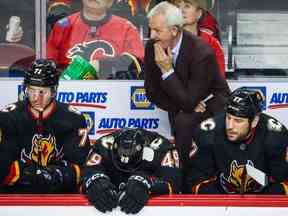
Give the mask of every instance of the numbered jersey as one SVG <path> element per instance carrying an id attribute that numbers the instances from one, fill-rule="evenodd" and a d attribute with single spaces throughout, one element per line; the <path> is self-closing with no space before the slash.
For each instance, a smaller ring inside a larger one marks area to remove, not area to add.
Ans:
<path id="1" fill-rule="evenodd" d="M 46 166 L 60 163 L 63 160 L 80 165 L 84 163 L 89 150 L 90 145 L 88 135 L 88 130 L 86 126 L 86 120 L 81 114 L 76 112 L 74 108 L 68 105 L 57 102 L 52 102 L 53 110 L 47 115 L 43 116 L 43 120 L 41 121 L 34 118 L 30 110 L 28 103 L 22 101 L 17 103 L 6 106 L 1 112 L 10 121 L 7 121 L 4 128 L 7 133 L 8 145 L 10 147 L 5 149 L 9 152 L 7 160 L 11 162 L 17 161 L 21 164 L 19 168 L 35 163 L 41 166 Z M 9 142 L 9 137 L 13 137 L 13 142 Z"/>
<path id="2" fill-rule="evenodd" d="M 241 193 L 241 189 L 243 193 L 250 193 L 261 192 L 265 188 L 247 174 L 246 165 L 251 166 L 265 173 L 274 182 L 278 184 L 288 178 L 288 138 L 287 129 L 277 120 L 263 113 L 262 112 L 257 126 L 252 132 L 251 136 L 245 140 L 240 142 L 231 142 L 226 138 L 225 125 L 225 115 L 220 115 L 213 119 L 209 119 L 201 123 L 200 128 L 193 142 L 189 153 L 190 161 L 190 173 L 188 179 L 190 191 L 192 187 L 199 193 L 209 185 L 208 182 L 213 182 L 216 178 L 215 188 L 219 186 L 216 193 Z M 214 193 L 216 190 L 210 190 L 210 192 Z"/>
<path id="3" fill-rule="evenodd" d="M 112 156 L 113 147 L 113 143 L 117 134 L 117 131 L 109 135 L 101 137 L 97 141 L 89 155 L 86 165 L 84 176 L 88 178 L 95 173 L 104 173 L 109 176 L 113 184 L 118 187 L 122 182 L 126 183 L 129 177 L 134 174 L 144 175 L 153 178 L 158 178 L 164 181 L 170 182 L 173 188 L 173 191 L 178 191 L 180 184 L 180 174 L 178 153 L 174 145 L 165 138 L 157 133 L 139 129 L 134 130 L 141 130 L 141 132 L 145 138 L 146 143 L 143 149 L 143 153 L 140 164 L 137 169 L 133 170 L 134 171 L 124 170 L 124 165 L 121 170 L 120 168 L 114 164 L 118 162 L 116 158 Z"/>

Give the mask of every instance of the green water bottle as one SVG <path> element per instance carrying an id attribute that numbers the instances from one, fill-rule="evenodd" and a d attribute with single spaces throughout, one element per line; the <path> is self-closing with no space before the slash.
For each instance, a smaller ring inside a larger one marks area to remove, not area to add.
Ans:
<path id="1" fill-rule="evenodd" d="M 73 57 L 72 61 L 64 71 L 61 76 L 61 79 L 64 80 L 89 80 L 98 79 L 99 77 L 98 73 L 95 69 L 87 60 L 82 57 L 78 55 L 77 55 Z"/>

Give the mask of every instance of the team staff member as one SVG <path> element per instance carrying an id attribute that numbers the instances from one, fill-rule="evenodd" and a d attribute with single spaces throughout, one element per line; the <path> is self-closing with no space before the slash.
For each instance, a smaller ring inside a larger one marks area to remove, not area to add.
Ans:
<path id="1" fill-rule="evenodd" d="M 174 145 L 170 143 L 167 139 L 157 133 L 148 131 L 141 129 L 131 129 L 125 128 L 100 138 L 94 146 L 88 157 L 84 171 L 83 186 L 89 200 L 99 211 L 103 212 L 112 211 L 118 205 L 123 212 L 135 214 L 139 212 L 153 195 L 179 193 L 181 182 L 178 153 Z"/>
<path id="2" fill-rule="evenodd" d="M 213 36 L 206 31 L 202 31 L 199 27 L 199 22 L 201 18 L 207 9 L 206 4 L 205 5 L 206 0 L 171 0 L 172 3 L 180 8 L 182 11 L 184 22 L 184 29 L 188 31 L 197 36 L 201 37 L 204 41 L 208 43 L 214 51 L 219 68 L 220 71 L 224 78 L 226 77 L 225 72 L 225 65 L 224 52 L 222 47 L 219 41 Z"/>
<path id="3" fill-rule="evenodd" d="M 224 106 L 230 90 L 226 81 L 220 74 L 213 50 L 203 41 L 199 38 L 182 29 L 183 23 L 183 17 L 180 9 L 173 5 L 167 2 L 161 2 L 153 8 L 148 15 L 151 32 L 151 39 L 146 44 L 144 65 L 145 75 L 145 88 L 148 99 L 162 109 L 168 111 L 170 119 L 171 126 L 175 136 L 176 145 L 180 151 L 180 157 L 184 166 L 184 173 L 187 159 L 187 152 L 190 146 L 193 133 L 192 132 L 202 120 L 224 110 Z M 203 112 L 197 112 L 197 105 L 210 95 L 214 97 L 207 101 Z"/>
<path id="4" fill-rule="evenodd" d="M 203 8 L 202 13 L 199 20 L 198 21 L 198 25 L 200 32 L 204 32 L 214 37 L 220 42 L 221 42 L 220 32 L 219 25 L 215 17 L 211 12 L 215 4 L 215 0 L 201 0 L 202 10 Z M 183 0 L 168 0 L 168 2 L 170 2 L 174 4 L 176 3 L 177 4 L 181 2 Z"/>
<path id="5" fill-rule="evenodd" d="M 261 112 L 263 97 L 259 91 L 242 87 L 234 91 L 229 98 L 226 108 L 226 112 L 215 117 L 202 122 L 193 143 L 189 154 L 190 158 L 190 172 L 187 181 L 187 191 L 198 194 L 214 193 L 219 194 L 226 193 L 230 194 L 247 193 L 288 194 L 288 133 L 286 128 L 279 121 L 272 117 Z M 264 172 L 267 178 L 259 181 L 260 174 L 253 174 L 254 168 Z"/>
<path id="6" fill-rule="evenodd" d="M 1 110 L 0 120 L 5 140 L 4 144 L 0 148 L 1 160 L 5 161 L 4 166 L 1 162 L 0 178 L 1 176 L 1 190 L 7 192 L 55 193 L 77 192 L 80 181 L 80 169 L 85 160 L 89 150 L 90 145 L 88 136 L 88 129 L 85 118 L 71 106 L 55 101 L 57 91 L 59 76 L 54 62 L 44 59 L 37 59 L 32 63 L 32 68 L 25 73 L 23 86 L 25 95 L 24 100 L 9 105 Z"/>
<path id="7" fill-rule="evenodd" d="M 136 27 L 126 19 L 113 15 L 108 11 L 113 4 L 113 0 L 100 0 L 96 1 L 86 0 L 82 0 L 82 7 L 81 11 L 59 20 L 54 26 L 50 34 L 48 39 L 47 54 L 48 58 L 54 59 L 60 68 L 65 69 L 75 55 L 79 55 L 94 65 L 96 69 L 100 74 L 100 78 L 108 78 L 111 74 L 115 75 L 117 71 L 127 71 L 127 68 L 131 65 L 136 65 L 136 72 L 138 76 L 141 72 L 141 67 L 140 63 L 144 56 L 144 50 L 142 41 Z"/>

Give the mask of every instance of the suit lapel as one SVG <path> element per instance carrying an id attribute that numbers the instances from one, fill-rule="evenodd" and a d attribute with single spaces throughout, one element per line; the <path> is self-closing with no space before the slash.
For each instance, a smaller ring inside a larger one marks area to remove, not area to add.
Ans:
<path id="1" fill-rule="evenodd" d="M 179 79 L 181 79 L 185 84 L 188 78 L 188 72 L 187 61 L 185 57 L 188 53 L 185 53 L 190 51 L 186 49 L 187 40 L 187 36 L 185 32 L 184 30 L 183 34 L 182 43 L 181 42 L 179 53 L 176 61 L 175 70 L 177 74 Z"/>

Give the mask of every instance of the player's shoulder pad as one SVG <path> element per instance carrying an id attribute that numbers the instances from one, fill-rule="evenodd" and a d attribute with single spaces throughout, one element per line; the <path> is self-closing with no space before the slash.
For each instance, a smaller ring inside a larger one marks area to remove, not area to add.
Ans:
<path id="1" fill-rule="evenodd" d="M 12 104 L 8 104 L 3 107 L 0 111 L 0 112 L 7 113 L 11 112 L 17 109 L 17 103 L 10 103 Z"/>
<path id="2" fill-rule="evenodd" d="M 57 102 L 57 109 L 60 109 L 60 116 L 62 112 L 64 117 L 65 116 L 66 119 L 70 121 L 72 126 L 77 127 L 87 127 L 87 128 L 91 127 L 91 123 L 93 127 L 92 119 L 88 117 L 84 114 L 79 111 L 75 106 L 63 103 Z"/>
<path id="3" fill-rule="evenodd" d="M 269 132 L 278 133 L 286 132 L 287 134 L 287 128 L 279 121 L 273 117 L 266 114 L 263 114 L 263 112 L 260 116 L 260 125 L 261 123 L 262 118 L 264 120 L 264 124 L 266 124 L 265 126 Z"/>
<path id="4" fill-rule="evenodd" d="M 22 101 L 18 101 L 20 102 L 17 102 L 5 105 L 0 111 L 1 112 L 8 113 L 24 110 L 24 102 Z"/>
<path id="5" fill-rule="evenodd" d="M 63 112 L 68 114 L 69 115 L 76 116 L 80 116 L 83 114 L 74 106 L 69 104 L 63 103 L 56 101 L 57 110 L 58 109 L 59 109 Z"/>
<path id="6" fill-rule="evenodd" d="M 215 130 L 216 128 L 217 123 L 216 122 L 214 118 L 209 118 L 205 120 L 200 123 L 199 127 L 200 131 L 208 132 L 211 131 Z"/>
<path id="7" fill-rule="evenodd" d="M 146 137 L 147 142 L 147 146 L 151 148 L 155 151 L 167 151 L 167 150 L 175 148 L 174 144 L 168 140 L 168 139 L 156 132 L 149 131 L 145 131 L 144 133 Z"/>
<path id="8" fill-rule="evenodd" d="M 96 147 L 98 145 L 99 148 L 103 148 L 107 150 L 112 150 L 112 147 L 115 140 L 114 134 L 112 132 L 111 134 L 105 135 L 97 139 L 96 143 Z"/>
<path id="9" fill-rule="evenodd" d="M 209 137 L 210 137 L 209 139 L 215 136 L 216 134 L 221 133 L 225 130 L 225 114 L 221 114 L 211 118 L 209 118 L 201 122 L 195 131 L 195 137 L 202 138 L 206 137 L 205 139 Z"/>

